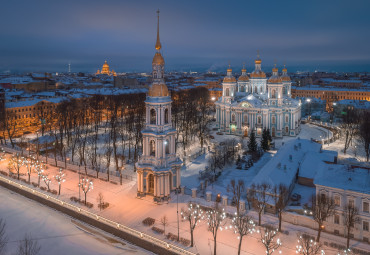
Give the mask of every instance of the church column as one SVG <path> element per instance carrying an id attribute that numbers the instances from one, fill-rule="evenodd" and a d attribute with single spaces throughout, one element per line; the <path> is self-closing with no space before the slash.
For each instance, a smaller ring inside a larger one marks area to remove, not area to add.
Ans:
<path id="1" fill-rule="evenodd" d="M 157 175 L 154 175 L 154 195 L 156 198 L 157 194 Z"/>
<path id="2" fill-rule="evenodd" d="M 169 192 L 169 175 L 167 172 L 164 177 L 165 183 L 164 187 L 165 185 L 165 196 L 168 196 Z"/>

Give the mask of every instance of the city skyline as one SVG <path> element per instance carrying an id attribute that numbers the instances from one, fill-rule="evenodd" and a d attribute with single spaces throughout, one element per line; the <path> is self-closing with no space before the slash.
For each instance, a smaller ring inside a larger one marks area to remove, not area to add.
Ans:
<path id="1" fill-rule="evenodd" d="M 2 30 L 4 36 L 0 44 L 0 72 L 45 71 L 66 72 L 71 62 L 72 71 L 95 72 L 106 61 L 118 72 L 150 72 L 151 66 L 147 64 L 151 57 L 152 44 L 155 37 L 155 11 L 158 7 L 161 11 L 161 36 L 164 42 L 162 54 L 166 57 L 166 70 L 191 71 L 223 71 L 229 62 L 235 70 L 240 70 L 244 61 L 250 72 L 258 49 L 261 54 L 263 68 L 270 68 L 275 61 L 280 68 L 285 62 L 291 71 L 312 71 L 316 70 L 331 71 L 370 71 L 370 51 L 367 45 L 370 40 L 370 35 L 365 32 L 370 23 L 366 13 L 366 6 L 370 7 L 368 1 L 357 1 L 355 5 L 347 1 L 312 1 L 305 3 L 297 3 L 293 1 L 261 3 L 253 3 L 234 1 L 227 4 L 221 1 L 213 1 L 211 5 L 207 3 L 162 1 L 158 3 L 143 1 L 138 3 L 115 1 L 109 1 L 103 5 L 97 1 L 57 2 L 39 1 L 30 3 L 25 0 L 15 3 L 3 3 L 4 13 L 0 19 L 5 25 Z"/>

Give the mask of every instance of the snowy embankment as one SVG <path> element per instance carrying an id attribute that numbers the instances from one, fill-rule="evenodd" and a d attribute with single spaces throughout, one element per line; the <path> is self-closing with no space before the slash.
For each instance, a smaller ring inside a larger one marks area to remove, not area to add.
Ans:
<path id="1" fill-rule="evenodd" d="M 40 254 L 48 254 L 59 255 L 72 254 L 76 255 L 121 254 L 153 254 L 149 252 L 105 233 L 72 220 L 68 217 L 36 202 L 14 193 L 0 186 L 0 199 L 1 203 L 0 210 L 0 218 L 4 219 L 6 223 L 6 234 L 8 238 L 7 250 L 5 254 L 15 254 L 18 245 L 18 241 L 23 239 L 26 233 L 31 235 L 32 239 L 36 240 L 41 247 Z"/>

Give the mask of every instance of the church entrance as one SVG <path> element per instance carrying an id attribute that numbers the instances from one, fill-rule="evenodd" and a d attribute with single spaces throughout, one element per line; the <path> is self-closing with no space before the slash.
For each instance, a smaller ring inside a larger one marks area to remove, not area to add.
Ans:
<path id="1" fill-rule="evenodd" d="M 154 194 L 154 178 L 153 174 L 150 174 L 148 178 L 148 183 L 149 187 L 148 192 L 150 194 Z"/>
<path id="2" fill-rule="evenodd" d="M 248 137 L 248 128 L 245 128 L 244 131 L 244 137 Z"/>

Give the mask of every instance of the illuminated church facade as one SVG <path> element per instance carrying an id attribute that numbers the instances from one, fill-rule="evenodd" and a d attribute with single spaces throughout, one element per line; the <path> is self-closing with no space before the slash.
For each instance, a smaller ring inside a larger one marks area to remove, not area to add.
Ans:
<path id="1" fill-rule="evenodd" d="M 110 71 L 110 68 L 106 60 L 105 63 L 103 65 L 101 70 L 98 69 L 96 73 L 96 75 L 101 75 L 101 74 L 103 75 L 116 76 L 116 72 L 113 70 Z"/>
<path id="2" fill-rule="evenodd" d="M 148 195 L 153 196 L 154 201 L 160 202 L 169 198 L 170 192 L 181 186 L 181 179 L 180 168 L 182 161 L 177 158 L 175 148 L 175 136 L 176 132 L 172 125 L 171 103 L 172 102 L 170 94 L 164 80 L 164 60 L 160 52 L 161 46 L 159 35 L 159 12 L 158 10 L 157 39 L 155 47 L 156 51 L 152 63 L 152 83 L 150 87 L 145 101 L 146 107 L 146 114 L 145 127 L 142 132 L 143 138 L 143 152 L 137 164 L 137 195 L 140 197 Z"/>
<path id="3" fill-rule="evenodd" d="M 272 137 L 293 136 L 298 135 L 300 131 L 301 115 L 301 105 L 300 101 L 291 98 L 291 82 L 290 78 L 287 74 L 287 69 L 284 67 L 280 76 L 276 65 L 272 70 L 272 75 L 268 80 L 261 68 L 261 59 L 258 57 L 255 61 L 255 70 L 248 76 L 245 68 L 243 67 L 241 76 L 237 79 L 233 76 L 231 68 L 227 69 L 227 75 L 224 77 L 222 86 L 223 90 L 222 95 L 216 103 L 216 123 L 219 131 L 242 136 L 248 136 L 253 131 L 257 136 L 261 136 L 264 128 L 269 129 Z"/>

